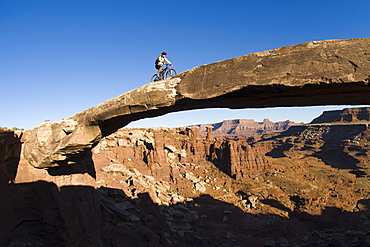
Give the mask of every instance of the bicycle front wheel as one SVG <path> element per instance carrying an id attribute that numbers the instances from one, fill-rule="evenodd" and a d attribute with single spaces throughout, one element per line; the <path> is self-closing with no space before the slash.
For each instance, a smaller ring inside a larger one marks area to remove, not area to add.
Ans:
<path id="1" fill-rule="evenodd" d="M 166 77 L 169 78 L 170 78 L 176 75 L 177 74 L 175 70 L 176 69 L 169 69 L 166 74 Z"/>
<path id="2" fill-rule="evenodd" d="M 158 80 L 160 80 L 157 74 L 155 74 L 151 77 L 150 82 L 160 81 Z"/>

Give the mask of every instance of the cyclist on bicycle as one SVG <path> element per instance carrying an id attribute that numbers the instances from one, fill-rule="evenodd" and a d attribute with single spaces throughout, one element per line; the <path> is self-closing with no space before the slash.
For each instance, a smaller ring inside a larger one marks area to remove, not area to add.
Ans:
<path id="1" fill-rule="evenodd" d="M 160 79 L 160 74 L 163 70 L 163 66 L 165 62 L 172 66 L 173 64 L 166 58 L 167 52 L 163 51 L 160 56 L 159 55 L 155 61 L 155 67 L 158 71 L 157 74 Z"/>

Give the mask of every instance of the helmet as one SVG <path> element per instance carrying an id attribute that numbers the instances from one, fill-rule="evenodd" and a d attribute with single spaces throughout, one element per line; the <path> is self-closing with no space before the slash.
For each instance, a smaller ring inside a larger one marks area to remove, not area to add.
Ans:
<path id="1" fill-rule="evenodd" d="M 167 53 L 168 52 L 164 51 L 160 54 L 165 55 L 167 55 Z"/>

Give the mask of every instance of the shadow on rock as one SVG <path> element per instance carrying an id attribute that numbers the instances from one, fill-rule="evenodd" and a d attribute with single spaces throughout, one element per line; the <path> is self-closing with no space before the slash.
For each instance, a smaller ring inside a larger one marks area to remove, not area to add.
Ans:
<path id="1" fill-rule="evenodd" d="M 293 147 L 293 145 L 291 144 L 283 144 L 279 146 L 270 151 L 271 152 L 266 153 L 266 156 L 269 156 L 273 158 L 277 158 L 286 157 L 286 154 L 285 156 L 284 152 L 289 150 L 289 149 Z"/>
<path id="2" fill-rule="evenodd" d="M 362 177 L 366 175 L 367 174 L 359 169 L 362 168 L 356 165 L 360 163 L 360 161 L 344 152 L 344 146 L 340 145 L 339 147 L 337 142 L 324 142 L 326 143 L 322 146 L 320 151 L 313 154 L 313 156 L 320 158 L 325 164 L 330 166 L 334 168 L 341 169 L 351 170 L 350 173 L 354 174 L 358 177 Z"/>
<path id="3" fill-rule="evenodd" d="M 19 163 L 21 154 L 21 149 L 22 145 L 21 138 L 21 134 L 17 135 L 14 131 L 6 130 L 0 130 L 0 186 L 4 184 L 12 183 L 16 176 Z"/>
<path id="4" fill-rule="evenodd" d="M 53 183 L 39 181 L 33 183 L 9 184 L 1 189 L 0 219 L 2 223 L 0 227 L 0 246 L 147 246 L 181 246 L 310 246 L 315 242 L 320 241 L 323 246 L 330 246 L 331 241 L 341 241 L 346 247 L 356 240 L 369 245 L 370 215 L 367 210 L 358 213 L 344 212 L 337 208 L 332 207 L 324 209 L 321 215 L 311 215 L 301 212 L 297 209 L 291 210 L 272 198 L 260 202 L 288 213 L 288 218 L 275 214 L 257 214 L 244 212 L 240 208 L 209 195 L 202 195 L 182 203 L 167 205 L 159 205 L 153 202 L 148 193 L 141 193 L 135 198 L 128 198 L 121 189 L 102 187 L 98 189 L 87 186 L 64 186 L 59 188 Z"/>
<path id="5" fill-rule="evenodd" d="M 92 159 L 92 154 L 91 150 L 86 150 L 81 160 L 77 160 L 75 164 L 72 165 L 68 164 L 60 164 L 59 166 L 50 168 L 47 169 L 49 175 L 54 176 L 66 175 L 77 174 L 82 174 L 86 173 L 90 175 L 91 177 L 96 178 L 96 172 L 94 164 L 94 162 Z"/>

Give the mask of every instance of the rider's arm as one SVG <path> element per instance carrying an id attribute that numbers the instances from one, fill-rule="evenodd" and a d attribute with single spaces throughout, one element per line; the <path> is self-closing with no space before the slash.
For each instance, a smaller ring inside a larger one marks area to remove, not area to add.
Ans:
<path id="1" fill-rule="evenodd" d="M 168 64 L 172 65 L 172 64 L 166 57 L 165 60 Z"/>

